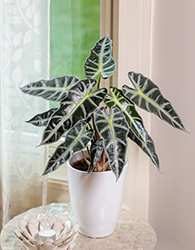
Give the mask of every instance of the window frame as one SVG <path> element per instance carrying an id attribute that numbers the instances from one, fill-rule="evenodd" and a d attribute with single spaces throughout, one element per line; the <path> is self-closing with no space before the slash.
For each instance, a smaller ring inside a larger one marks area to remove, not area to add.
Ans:
<path id="1" fill-rule="evenodd" d="M 152 46 L 153 26 L 154 4 L 154 0 L 124 0 L 119 2 L 119 45 L 118 45 L 120 57 L 118 59 L 118 74 L 119 88 L 125 83 L 129 83 L 129 80 L 127 76 L 128 71 L 140 72 L 145 75 L 151 78 L 152 68 Z M 149 167 L 154 167 L 149 158 L 135 143 L 129 141 L 128 143 L 127 156 L 129 165 L 123 198 L 132 211 L 144 218 L 148 220 L 149 198 L 149 185 L 150 181 L 149 174 Z M 143 118 L 145 127 L 150 135 L 150 114 L 138 109 L 137 109 Z"/>

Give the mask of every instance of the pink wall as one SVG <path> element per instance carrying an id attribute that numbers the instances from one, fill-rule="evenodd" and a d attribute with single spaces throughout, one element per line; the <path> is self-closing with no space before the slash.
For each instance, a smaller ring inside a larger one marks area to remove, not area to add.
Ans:
<path id="1" fill-rule="evenodd" d="M 151 135 L 155 142 L 157 152 L 159 156 L 160 160 L 162 174 L 158 173 L 153 165 L 150 168 L 150 189 L 149 212 L 149 222 L 153 225 L 158 237 L 158 245 L 157 250 L 195 250 L 195 0 L 179 0 L 175 1 L 171 0 L 159 0 L 155 1 L 153 42 L 152 75 L 153 81 L 158 84 L 162 92 L 167 99 L 171 101 L 175 109 L 179 114 L 186 128 L 192 134 L 188 134 L 173 128 L 169 125 L 152 115 L 151 128 Z"/>

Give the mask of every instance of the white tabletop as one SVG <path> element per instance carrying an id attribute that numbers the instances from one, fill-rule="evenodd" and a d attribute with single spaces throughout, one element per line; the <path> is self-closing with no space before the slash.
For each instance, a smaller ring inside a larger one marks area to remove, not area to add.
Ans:
<path id="1" fill-rule="evenodd" d="M 77 237 L 71 245 L 71 248 L 75 250 L 83 249 L 98 250 L 102 249 L 107 250 L 155 250 L 156 248 L 157 239 L 156 234 L 150 224 L 146 221 L 140 217 L 134 214 L 123 204 L 121 209 L 115 230 L 113 234 L 107 237 L 99 239 L 85 237 L 80 234 L 77 234 Z M 44 213 L 49 216 L 54 215 L 57 217 L 61 217 L 63 214 L 67 214 L 74 225 L 76 222 L 72 210 L 71 203 L 53 203 L 51 204 L 31 209 L 15 217 L 6 224 L 1 233 L 1 244 L 2 250 L 23 250 L 25 249 L 21 241 L 15 236 L 13 231 L 18 228 L 18 223 L 19 219 L 29 220 L 29 218 L 34 217 L 39 213 Z"/>

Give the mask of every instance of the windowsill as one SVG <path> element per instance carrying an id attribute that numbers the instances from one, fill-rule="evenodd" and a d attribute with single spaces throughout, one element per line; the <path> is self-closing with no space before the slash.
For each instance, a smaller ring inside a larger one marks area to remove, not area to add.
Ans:
<path id="1" fill-rule="evenodd" d="M 53 172 L 49 174 L 48 175 L 48 180 L 51 181 L 62 182 L 66 182 L 68 181 L 67 172 L 67 167 L 65 163 L 64 165 L 60 166 L 60 168 Z"/>

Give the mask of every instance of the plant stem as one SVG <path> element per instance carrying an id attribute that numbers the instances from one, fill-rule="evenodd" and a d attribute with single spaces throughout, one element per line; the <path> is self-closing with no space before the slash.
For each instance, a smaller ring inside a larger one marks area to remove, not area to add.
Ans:
<path id="1" fill-rule="evenodd" d="M 108 161 L 103 165 L 102 170 L 102 171 L 106 171 L 108 169 L 109 165 L 109 161 Z"/>
<path id="2" fill-rule="evenodd" d="M 90 165 L 90 163 L 86 158 L 83 151 L 81 150 L 82 155 L 84 159 L 88 166 Z"/>
<path id="3" fill-rule="evenodd" d="M 94 114 L 92 114 L 92 119 L 93 127 L 95 131 L 95 136 L 94 134 L 95 139 L 96 139 L 100 140 L 101 138 L 98 132 L 96 127 L 94 118 Z"/>
<path id="4" fill-rule="evenodd" d="M 88 155 L 91 161 L 90 151 L 88 146 L 86 147 Z"/>
<path id="5" fill-rule="evenodd" d="M 101 76 L 100 74 L 98 78 L 98 82 L 97 89 L 101 88 L 100 87 L 100 84 Z"/>
<path id="6" fill-rule="evenodd" d="M 104 148 L 101 156 L 101 160 L 103 166 L 105 163 L 105 150 Z"/>
<path id="7" fill-rule="evenodd" d="M 88 125 L 90 128 L 91 129 L 93 129 L 89 121 Z M 89 128 L 87 126 L 87 131 Z"/>
<path id="8" fill-rule="evenodd" d="M 94 169 L 94 171 L 99 172 L 103 170 L 102 166 L 105 165 L 105 153 L 102 153 L 102 154 L 99 161 L 97 162 L 96 163 Z M 94 114 L 91 115 L 92 119 L 93 128 L 95 132 L 94 136 L 94 140 L 96 139 L 100 140 L 101 138 L 100 134 L 98 133 L 97 128 L 95 123 Z M 97 88 L 98 90 L 100 87 L 101 74 L 100 76 L 99 74 Z M 85 158 L 84 153 L 82 153 L 85 160 L 86 161 L 87 159 Z M 89 149 L 87 148 L 89 156 L 90 155 L 89 153 Z M 88 125 L 91 127 L 91 124 Z"/>

